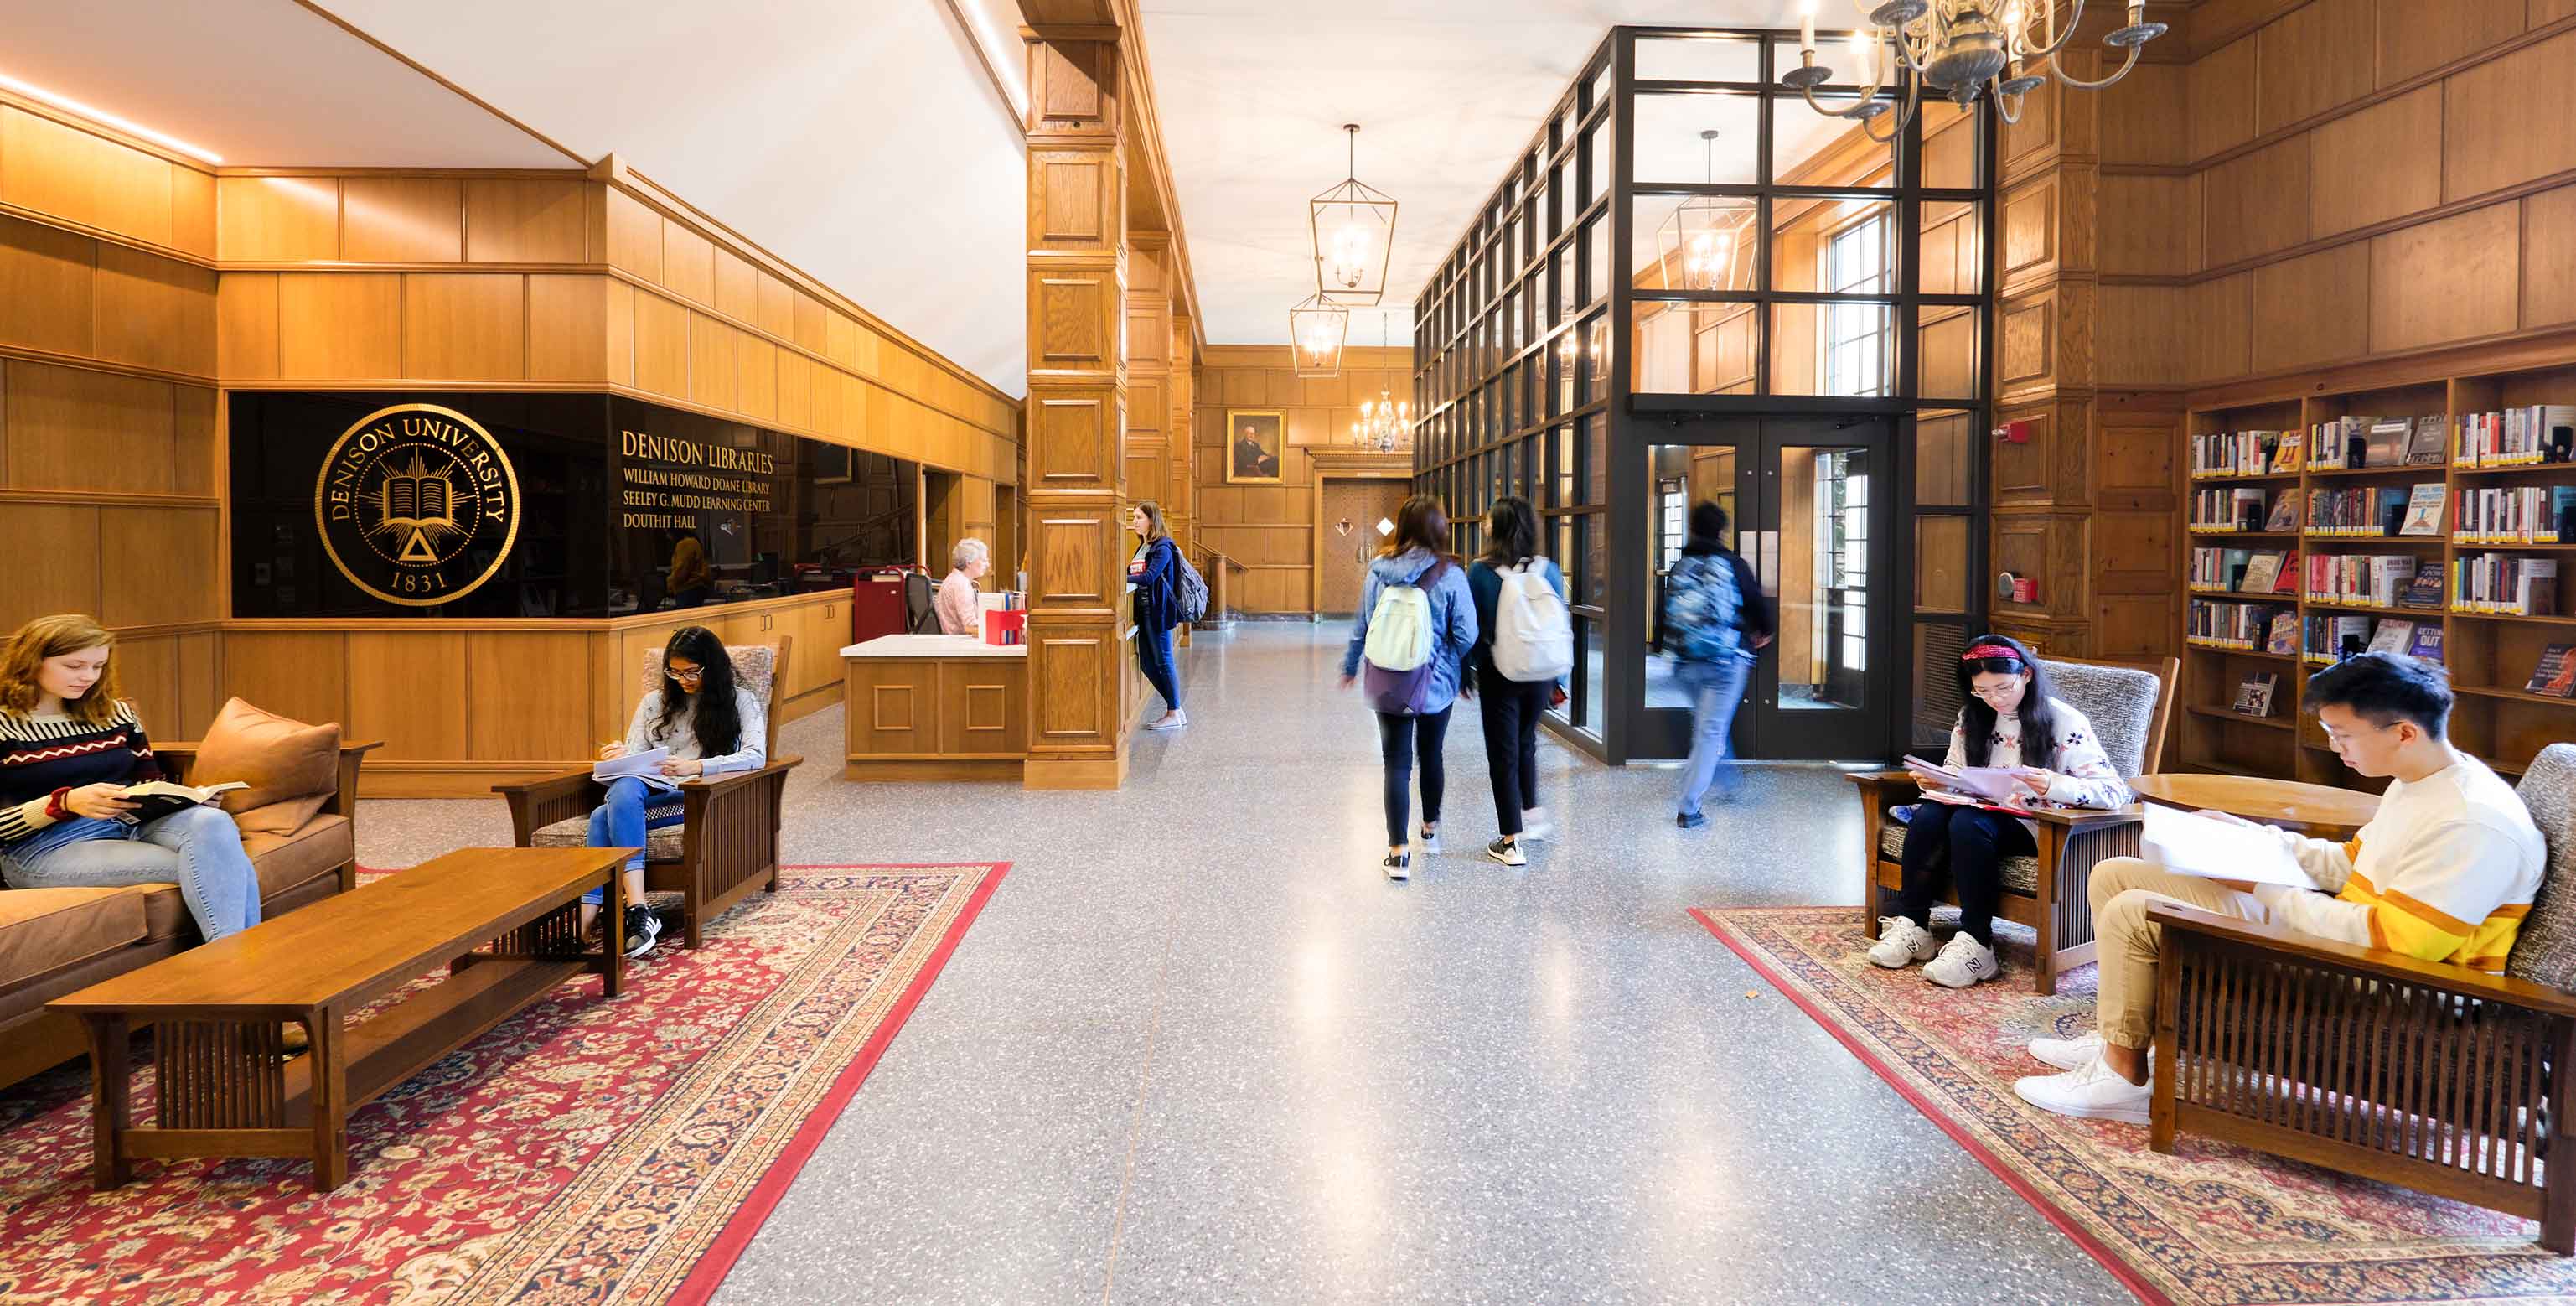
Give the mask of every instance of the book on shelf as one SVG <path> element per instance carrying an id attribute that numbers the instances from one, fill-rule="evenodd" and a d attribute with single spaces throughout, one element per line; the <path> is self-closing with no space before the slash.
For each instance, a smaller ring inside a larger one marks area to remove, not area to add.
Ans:
<path id="1" fill-rule="evenodd" d="M 2496 411 L 2460 415 L 2454 422 L 2452 463 L 2461 466 L 2502 467 L 2576 461 L 2576 405 L 2527 405 Z"/>
<path id="2" fill-rule="evenodd" d="M 2576 542 L 2576 485 L 2467 488 L 2459 491 L 2454 538 L 2463 543 L 2539 543 Z"/>
<path id="3" fill-rule="evenodd" d="M 2443 464 L 2446 460 L 2445 417 L 2441 415 L 2426 415 L 2415 419 L 2404 461 L 2409 465 L 2436 466 Z"/>
<path id="4" fill-rule="evenodd" d="M 2561 698 L 2576 698 L 2576 645 L 2562 644 L 2548 644 L 2543 650 L 2525 687 L 2526 693 Z"/>
<path id="5" fill-rule="evenodd" d="M 2240 576 L 2233 588 L 2241 592 L 2263 594 L 2271 594 L 2276 588 L 2280 575 L 2284 554 L 2278 551 L 2259 551 L 2252 554 L 2245 562 Z"/>
<path id="6" fill-rule="evenodd" d="M 2311 426 L 2306 458 L 2307 467 L 2313 470 L 2340 470 L 2362 466 L 2367 432 L 2383 418 L 2356 415 L 2331 419 Z"/>
<path id="7" fill-rule="evenodd" d="M 2265 651 L 2275 654 L 2295 656 L 2299 650 L 2300 627 L 2298 613 L 2290 611 L 2284 611 L 2274 615 L 2270 623 Z"/>
<path id="8" fill-rule="evenodd" d="M 2278 681 L 2277 672 L 2262 671 L 2249 674 L 2240 680 L 2231 710 L 2239 714 L 2258 717 L 2270 715 L 2271 705 Z"/>
<path id="9" fill-rule="evenodd" d="M 2456 559 L 2453 563 L 2451 606 L 2456 610 L 2490 615 L 2547 616 L 2558 614 L 2557 560 L 2501 554 L 2480 554 Z"/>
<path id="10" fill-rule="evenodd" d="M 2252 651 L 2264 647 L 2273 619 L 2282 610 L 2266 604 L 2193 600 L 2186 604 L 2186 635 L 2188 641 L 2201 646 L 2238 649 Z"/>
<path id="11" fill-rule="evenodd" d="M 2297 440 L 2283 438 L 2283 432 L 2260 430 L 2196 435 L 2191 438 L 2191 475 L 2200 478 L 2251 477 L 2295 470 Z"/>
<path id="12" fill-rule="evenodd" d="M 2357 466 L 2371 468 L 2403 466 L 2412 441 L 2414 423 L 2412 418 L 2387 418 L 2372 423 L 2364 434 L 2364 457 Z"/>
<path id="13" fill-rule="evenodd" d="M 2408 592 L 2419 572 L 2418 560 L 2408 555 L 2310 554 L 2305 565 L 2305 595 L 2310 601 L 2343 605 L 2381 607 L 2399 607 L 2401 596 Z M 2434 589 L 2438 596 L 2438 570 Z"/>
<path id="14" fill-rule="evenodd" d="M 2444 634 L 2442 626 L 2436 621 L 2424 621 L 2415 624 L 2412 636 L 2405 651 L 2408 656 L 2437 664 L 2444 663 Z"/>
<path id="15" fill-rule="evenodd" d="M 2274 502 L 2266 519 L 2264 529 L 2274 532 L 2295 532 L 2298 528 L 2300 493 L 2297 489 L 2284 489 Z"/>
<path id="16" fill-rule="evenodd" d="M 2442 483 L 2416 483 L 2410 489 L 2405 514 L 2398 533 L 2403 536 L 2419 536 L 2438 537 L 2442 530 L 2445 494 Z"/>
<path id="17" fill-rule="evenodd" d="M 2440 609 L 2444 603 L 2444 567 L 2439 561 L 2424 560 L 2417 563 L 2413 577 L 2399 597 L 2399 606 L 2422 609 Z"/>
<path id="18" fill-rule="evenodd" d="M 2404 520 L 2411 493 L 2409 488 L 2358 486 L 2341 488 L 2316 488 L 2307 494 L 2306 531 L 2314 536 L 2379 537 L 2397 535 Z"/>
<path id="19" fill-rule="evenodd" d="M 2363 651 L 2369 644 L 2371 619 L 2366 616 L 2343 614 L 2311 613 L 2306 616 L 2300 653 L 2306 661 L 2330 663 Z"/>
<path id="20" fill-rule="evenodd" d="M 2407 653 L 2416 623 L 2408 620 L 2392 619 L 2380 619 L 2374 628 L 2370 642 L 2365 651 L 2401 656 Z"/>

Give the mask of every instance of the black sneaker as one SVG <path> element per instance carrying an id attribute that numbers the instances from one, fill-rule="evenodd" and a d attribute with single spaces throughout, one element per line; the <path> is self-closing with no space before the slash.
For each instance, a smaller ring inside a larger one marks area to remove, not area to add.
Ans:
<path id="1" fill-rule="evenodd" d="M 1409 879 L 1410 853 L 1390 853 L 1383 858 L 1380 865 L 1385 877 L 1392 881 L 1405 881 Z"/>
<path id="2" fill-rule="evenodd" d="M 1494 861 L 1510 867 L 1518 868 L 1526 866 L 1526 858 L 1517 841 L 1498 838 L 1488 844 L 1485 850 L 1485 856 Z"/>
<path id="3" fill-rule="evenodd" d="M 1704 813 L 1677 814 L 1676 823 L 1678 828 L 1687 830 L 1699 828 L 1708 824 L 1708 819 Z"/>
<path id="4" fill-rule="evenodd" d="M 660 919 L 655 913 L 640 905 L 631 905 L 626 908 L 625 920 L 626 956 L 631 959 L 640 957 L 652 949 L 662 930 Z"/>

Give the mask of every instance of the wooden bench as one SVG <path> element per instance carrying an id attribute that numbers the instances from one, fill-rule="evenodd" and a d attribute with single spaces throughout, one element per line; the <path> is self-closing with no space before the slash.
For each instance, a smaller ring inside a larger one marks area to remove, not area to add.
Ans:
<path id="1" fill-rule="evenodd" d="M 624 979 L 622 865 L 634 848 L 463 849 L 49 1003 L 83 1020 L 89 1032 L 94 1077 L 95 1188 L 122 1186 L 136 1157 L 310 1157 L 317 1189 L 330 1192 L 348 1177 L 346 1125 L 348 1114 L 579 974 L 601 973 L 606 997 L 619 994 Z M 140 1021 L 155 1023 L 156 1126 L 139 1128 L 130 1121 L 129 1034 Z M 588 946 L 579 934 L 578 900 L 590 887 L 607 888 L 603 946 Z M 444 965 L 450 977 L 350 1026 L 349 1016 Z M 282 1044 L 284 1022 L 300 1023 L 309 1036 L 309 1054 L 289 1060 Z"/>

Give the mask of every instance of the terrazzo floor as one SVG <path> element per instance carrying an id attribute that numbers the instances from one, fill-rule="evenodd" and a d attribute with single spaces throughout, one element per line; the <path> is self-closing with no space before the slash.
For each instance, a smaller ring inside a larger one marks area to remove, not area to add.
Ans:
<path id="1" fill-rule="evenodd" d="M 1753 768 L 1743 801 L 1687 834 L 1671 826 L 1671 769 L 1610 769 L 1543 742 L 1543 795 L 1561 830 L 1517 873 L 1477 856 L 1496 830 L 1473 705 L 1463 704 L 1448 733 L 1445 853 L 1400 886 L 1384 882 L 1375 726 L 1356 698 L 1335 689 L 1339 629 L 1251 622 L 1181 653 L 1187 730 L 1137 736 L 1130 782 L 1116 793 L 1031 793 L 1010 785 L 850 785 L 837 779 L 838 709 L 789 725 L 781 746 L 809 757 L 788 790 L 787 853 L 795 863 L 1009 859 L 1014 868 L 925 1000 L 716 1295 L 717 1303 L 1906 1302 L 2128 1300 L 2112 1278 L 1684 914 L 1688 906 L 1846 901 L 1860 832 L 1848 785 L 1824 768 Z M 368 801 L 360 818 L 362 863 L 400 867 L 464 844 L 508 842 L 499 803 Z"/>

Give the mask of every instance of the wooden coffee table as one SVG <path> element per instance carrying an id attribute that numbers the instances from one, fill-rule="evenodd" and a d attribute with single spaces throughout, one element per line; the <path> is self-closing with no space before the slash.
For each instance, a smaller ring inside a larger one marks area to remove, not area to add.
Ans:
<path id="1" fill-rule="evenodd" d="M 622 848 L 494 849 L 461 850 L 49 1003 L 86 1021 L 91 1041 L 95 1100 L 95 1188 L 109 1190 L 127 1181 L 133 1157 L 310 1157 L 318 1190 L 331 1191 L 348 1177 L 346 1125 L 348 1114 L 577 975 L 601 973 L 606 997 L 619 994 L 624 977 L 622 863 L 639 850 Z M 156 1024 L 157 1124 L 139 1128 L 130 1122 L 128 1034 L 142 1020 Z M 579 933 L 578 898 L 605 883 L 604 948 L 586 946 Z M 361 1008 L 448 964 L 451 976 L 352 1026 L 343 1022 Z M 310 1051 L 289 1061 L 283 1055 L 280 1024 L 292 1021 L 308 1030 Z"/>
<path id="2" fill-rule="evenodd" d="M 2371 793 L 2286 780 L 2218 774 L 2177 773 L 2140 776 L 2128 781 L 2138 795 L 2171 807 L 2217 810 L 2251 820 L 2302 830 L 2317 837 L 2347 837 L 2374 818 L 2380 799 Z"/>

